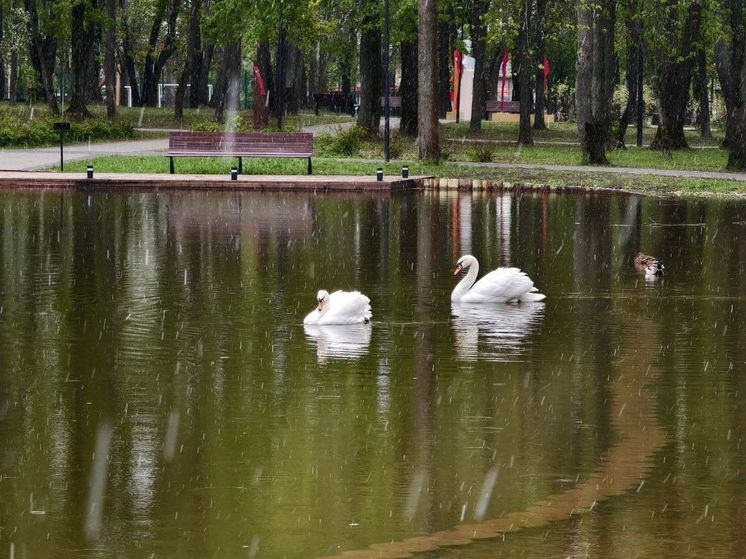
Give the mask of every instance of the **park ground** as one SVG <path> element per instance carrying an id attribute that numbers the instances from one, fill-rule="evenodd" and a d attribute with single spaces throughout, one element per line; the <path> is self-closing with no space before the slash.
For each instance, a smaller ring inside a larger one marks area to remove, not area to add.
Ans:
<path id="1" fill-rule="evenodd" d="M 398 174 L 405 164 L 413 175 L 430 175 L 441 178 L 484 179 L 505 183 L 614 189 L 664 195 L 690 195 L 746 197 L 746 173 L 726 173 L 727 151 L 719 147 L 722 131 L 715 129 L 713 139 L 702 139 L 695 128 L 685 131 L 691 148 L 666 154 L 646 148 L 656 131 L 653 127 L 645 127 L 642 148 L 635 147 L 635 129 L 629 128 L 626 137 L 627 148 L 609 151 L 610 166 L 594 167 L 580 165 L 580 148 L 574 123 L 549 124 L 547 130 L 533 130 L 534 147 L 516 146 L 517 123 L 483 123 L 481 132 L 471 133 L 465 123 L 443 122 L 441 126 L 442 159 L 438 163 L 417 160 L 414 139 L 398 136 L 398 119 L 392 118 L 389 163 L 383 163 L 383 138 L 368 138 L 357 129 L 349 116 L 304 114 L 287 119 L 284 129 L 314 132 L 314 174 L 374 175 L 376 167 L 383 167 L 386 174 Z M 155 109 L 123 109 L 114 125 L 109 125 L 101 118 L 72 128 L 72 142 L 66 142 L 64 171 L 82 172 L 89 163 L 99 172 L 168 173 L 168 160 L 162 155 L 167 147 L 168 131 L 175 128 L 171 112 Z M 50 132 L 52 119 L 45 116 L 42 108 L 0 106 L 0 170 L 59 170 L 59 148 L 56 135 Z M 183 128 L 195 130 L 248 130 L 251 114 L 240 112 L 226 124 L 212 122 L 211 110 L 186 111 Z M 244 159 L 245 174 L 304 174 L 304 160 Z M 228 158 L 184 158 L 177 161 L 177 173 L 216 174 L 227 173 L 234 162 Z"/>

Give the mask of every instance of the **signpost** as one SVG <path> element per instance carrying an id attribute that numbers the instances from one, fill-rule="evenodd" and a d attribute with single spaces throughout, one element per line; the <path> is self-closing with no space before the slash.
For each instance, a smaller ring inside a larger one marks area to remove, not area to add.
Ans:
<path id="1" fill-rule="evenodd" d="M 69 131 L 70 127 L 70 122 L 55 122 L 52 128 L 60 134 L 60 171 L 64 171 L 64 157 L 63 153 L 64 139 L 64 135 L 66 131 Z"/>

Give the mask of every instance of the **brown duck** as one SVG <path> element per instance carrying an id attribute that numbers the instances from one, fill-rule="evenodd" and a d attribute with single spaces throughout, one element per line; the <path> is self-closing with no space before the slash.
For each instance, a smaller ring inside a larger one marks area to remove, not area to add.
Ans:
<path id="1" fill-rule="evenodd" d="M 643 254 L 644 253 L 639 253 L 635 256 L 634 261 L 635 267 L 640 271 L 644 271 L 647 276 L 658 276 L 663 274 L 664 264 L 655 257 Z"/>

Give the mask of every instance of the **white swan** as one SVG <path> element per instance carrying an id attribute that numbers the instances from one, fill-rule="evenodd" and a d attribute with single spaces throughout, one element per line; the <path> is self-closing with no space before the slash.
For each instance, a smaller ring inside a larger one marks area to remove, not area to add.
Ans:
<path id="1" fill-rule="evenodd" d="M 467 273 L 453 290 L 451 297 L 452 302 L 473 303 L 495 302 L 534 301 L 542 301 L 546 296 L 538 292 L 530 278 L 518 268 L 499 268 L 487 274 L 474 284 L 480 268 L 477 259 L 471 255 L 464 255 L 458 261 L 454 275 L 458 274 L 464 269 L 468 269 Z"/>
<path id="2" fill-rule="evenodd" d="M 318 307 L 304 318 L 304 324 L 335 325 L 366 323 L 370 322 L 372 314 L 369 298 L 357 291 L 348 292 L 339 290 L 330 294 L 325 290 L 320 290 L 317 295 Z"/>

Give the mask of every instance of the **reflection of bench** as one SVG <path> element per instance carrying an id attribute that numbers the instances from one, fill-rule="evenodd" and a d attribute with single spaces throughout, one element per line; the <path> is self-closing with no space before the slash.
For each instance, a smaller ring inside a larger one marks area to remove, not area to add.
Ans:
<path id="1" fill-rule="evenodd" d="M 175 174 L 173 157 L 238 157 L 239 161 L 238 173 L 242 173 L 242 157 L 253 157 L 308 158 L 308 174 L 312 173 L 311 159 L 313 144 L 313 135 L 309 133 L 233 133 L 207 132 L 174 132 L 169 135 L 169 149 L 166 154 L 170 159 L 170 173 Z"/>
<path id="2" fill-rule="evenodd" d="M 520 102 L 516 101 L 507 101 L 491 100 L 485 102 L 485 112 L 489 113 L 493 112 L 516 113 L 520 113 Z"/>
<path id="3" fill-rule="evenodd" d="M 332 93 L 317 93 L 312 95 L 315 103 L 315 113 L 318 117 L 320 107 L 325 107 L 336 113 L 344 112 L 354 116 L 355 112 L 355 98 L 353 94 L 348 94 L 337 92 Z"/>
<path id="4" fill-rule="evenodd" d="M 400 111 L 401 109 L 402 98 L 399 96 L 389 96 L 389 109 L 392 111 Z M 383 95 L 380 99 L 380 103 L 381 107 L 385 109 L 385 100 L 387 99 Z"/>

